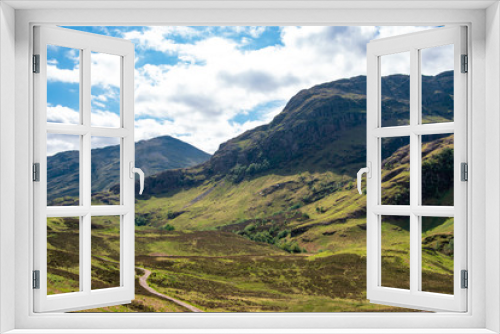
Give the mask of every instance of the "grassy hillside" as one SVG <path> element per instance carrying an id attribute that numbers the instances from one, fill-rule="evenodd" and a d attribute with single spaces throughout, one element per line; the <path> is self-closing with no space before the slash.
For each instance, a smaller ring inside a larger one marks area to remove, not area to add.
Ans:
<path id="1" fill-rule="evenodd" d="M 223 144 L 210 160 L 196 167 L 166 171 L 146 178 L 145 196 L 136 196 L 136 265 L 153 271 L 147 282 L 157 291 L 184 301 L 208 312 L 275 312 L 313 311 L 317 312 L 406 311 L 410 310 L 371 304 L 366 299 L 366 198 L 355 190 L 354 174 L 365 164 L 365 77 L 356 77 L 316 86 L 298 93 L 271 123 L 249 131 Z M 422 250 L 423 286 L 425 291 L 453 293 L 453 218 L 423 218 Z M 422 158 L 423 202 L 427 205 L 453 205 L 453 135 L 423 137 Z M 382 282 L 385 286 L 409 288 L 409 223 L 403 217 L 383 217 L 382 234 Z M 385 205 L 409 204 L 409 147 L 406 139 L 392 138 L 382 142 L 382 200 Z M 116 286 L 116 241 L 119 233 L 112 221 L 97 217 L 93 222 L 93 287 Z M 77 233 L 75 223 L 62 223 L 57 220 L 49 220 L 49 243 L 54 259 L 49 261 L 54 289 L 73 289 L 77 286 L 75 276 L 76 265 L 66 263 L 70 258 L 77 259 L 75 248 L 58 239 Z M 395 75 L 383 79 L 387 94 L 383 103 L 391 108 L 383 121 L 395 125 L 408 115 L 408 96 L 398 95 L 399 88 L 407 84 L 407 76 Z M 440 120 L 450 120 L 450 89 L 449 72 L 425 79 L 439 97 L 425 102 L 431 112 L 435 104 L 437 112 L 428 114 Z M 96 311 L 115 311 L 176 312 L 182 309 L 147 294 L 138 287 L 136 300 L 130 305 L 101 309 Z M 116 201 L 116 188 L 112 187 L 110 192 L 95 194 L 92 202 L 106 204 Z"/>
<path id="2" fill-rule="evenodd" d="M 181 299 L 206 311 L 218 312 L 237 311 L 315 311 L 320 312 L 339 311 L 409 311 L 401 309 L 371 304 L 366 300 L 366 236 L 365 197 L 357 194 L 353 179 L 330 172 L 280 175 L 270 171 L 265 175 L 234 184 L 226 180 L 208 181 L 197 187 L 137 202 L 136 253 L 136 264 L 154 271 L 148 283 L 159 292 Z M 434 218 L 425 221 L 423 227 L 423 286 L 426 291 L 452 293 L 453 265 L 453 219 Z M 400 219 L 383 219 L 383 285 L 402 288 L 409 287 L 409 225 Z M 116 285 L 117 265 L 102 260 L 116 261 L 118 254 L 112 241 L 118 234 L 109 222 L 102 218 L 93 221 L 96 258 L 93 258 L 93 286 L 103 287 Z M 390 157 L 384 160 L 383 178 L 383 193 L 390 201 L 407 190 L 404 185 L 408 180 L 408 146 L 403 146 Z M 97 310 L 119 312 L 142 311 L 146 312 L 183 311 L 180 307 L 147 295 L 139 286 L 134 304 Z M 451 147 L 452 135 L 425 144 L 423 164 L 441 161 Z M 66 289 L 77 286 L 76 281 L 66 280 L 78 268 L 52 262 L 54 272 L 51 276 L 55 288 L 60 282 Z M 62 224 L 59 218 L 50 221 L 51 237 L 50 244 L 60 252 L 64 251 L 63 245 L 52 243 L 63 238 L 54 234 L 56 230 L 68 239 L 68 227 L 76 228 L 77 224 Z M 73 254 L 76 249 L 69 249 L 66 254 Z"/>

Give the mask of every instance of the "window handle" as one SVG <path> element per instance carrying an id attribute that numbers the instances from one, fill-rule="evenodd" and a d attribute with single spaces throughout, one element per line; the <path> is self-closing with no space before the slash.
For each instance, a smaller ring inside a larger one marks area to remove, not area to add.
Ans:
<path id="1" fill-rule="evenodd" d="M 357 173 L 357 187 L 359 194 L 362 194 L 361 183 L 361 178 L 363 173 L 365 173 L 367 174 L 367 178 L 371 178 L 371 162 L 367 162 L 367 167 L 363 168 L 360 169 Z"/>
<path id="2" fill-rule="evenodd" d="M 144 188 L 144 177 L 145 179 L 144 173 L 140 168 L 136 168 L 134 167 L 134 163 L 132 160 L 129 164 L 130 178 L 133 179 L 134 179 L 135 175 L 135 173 L 139 174 L 140 180 L 140 188 L 139 195 L 142 195 Z"/>

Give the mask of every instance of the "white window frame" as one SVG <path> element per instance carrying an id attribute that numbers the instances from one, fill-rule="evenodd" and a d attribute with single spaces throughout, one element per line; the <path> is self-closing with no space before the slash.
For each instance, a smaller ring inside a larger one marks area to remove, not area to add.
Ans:
<path id="1" fill-rule="evenodd" d="M 33 218 L 34 244 L 34 270 L 39 270 L 39 289 L 34 289 L 34 312 L 69 311 L 129 303 L 134 299 L 135 289 L 135 258 L 134 254 L 135 236 L 134 218 L 135 214 L 135 179 L 130 177 L 135 159 L 134 136 L 134 45 L 129 41 L 56 27 L 36 26 L 34 30 L 34 52 L 39 55 L 39 73 L 33 74 L 34 94 L 34 162 L 39 164 L 39 181 L 33 185 L 34 214 Z M 56 45 L 80 50 L 80 124 L 47 123 L 47 45 Z M 70 293 L 47 295 L 47 221 L 48 217 L 79 217 L 79 291 Z M 76 135 L 80 137 L 79 176 L 79 206 L 47 206 L 47 157 L 46 148 L 48 134 L 65 134 Z M 119 81 L 120 85 L 120 125 L 116 129 L 91 126 L 91 52 L 113 55 L 120 61 Z M 92 276 L 91 269 L 91 224 L 92 216 L 118 216 L 120 221 L 119 234 L 119 255 L 120 285 L 112 288 L 92 290 L 91 283 Z M 91 140 L 92 136 L 102 136 L 119 139 L 120 145 L 120 201 L 119 205 L 91 205 Z"/>
<path id="2" fill-rule="evenodd" d="M 416 333 L 416 328 L 423 333 L 461 332 L 466 333 L 490 333 L 500 331 L 499 311 L 500 301 L 499 260 L 500 176 L 497 169 L 500 162 L 499 109 L 500 71 L 498 61 L 500 46 L 500 13 L 497 2 L 426 2 L 406 1 L 397 3 L 398 9 L 390 9 L 395 3 L 371 2 L 368 9 L 365 2 L 336 1 L 331 3 L 299 1 L 287 4 L 278 0 L 262 3 L 223 4 L 216 1 L 182 4 L 164 2 L 171 8 L 138 10 L 134 9 L 101 10 L 103 6 L 117 6 L 111 2 L 82 1 L 72 5 L 67 2 L 25 2 L 9 1 L 10 5 L 28 8 L 48 6 L 74 6 L 61 10 L 18 10 L 15 14 L 15 26 L 11 18 L 13 11 L 4 3 L 0 4 L 0 25 L 15 31 L 15 76 L 8 67 L 12 62 L 12 42 L 5 28 L 0 33 L 1 52 L 0 62 L 2 73 L 11 73 L 1 79 L 0 91 L 2 107 L 0 117 L 6 120 L 0 126 L 0 157 L 15 158 L 15 166 L 0 159 L 0 182 L 4 182 L 0 193 L 0 209 L 6 210 L 8 203 L 4 184 L 14 185 L 4 173 L 15 168 L 15 230 L 5 218 L 10 212 L 2 213 L 1 230 L 1 237 L 0 262 L 2 270 L 15 270 L 15 278 L 0 276 L 2 330 L 16 329 L 15 333 L 36 333 L 38 329 L 58 329 L 65 333 L 76 332 L 71 329 L 94 329 L 92 333 L 118 332 L 139 333 L 151 329 L 164 329 L 166 333 L 180 328 L 216 332 L 238 332 L 237 329 L 252 328 L 256 331 L 279 332 L 284 328 L 301 329 L 294 332 L 334 332 L 367 333 Z M 468 213 L 470 242 L 468 244 L 470 284 L 468 291 L 469 309 L 468 313 L 396 314 L 339 313 L 335 314 L 150 314 L 33 314 L 31 278 L 32 262 L 28 260 L 32 243 L 32 184 L 30 180 L 32 148 L 32 78 L 29 72 L 32 40 L 32 27 L 36 24 L 88 25 L 402 25 L 466 24 L 469 28 L 469 50 L 471 74 L 468 79 L 469 91 L 468 141 L 470 158 L 469 208 Z M 5 124 L 15 127 L 15 148 L 11 149 L 3 136 L 9 133 Z M 15 118 L 8 117 L 5 105 L 15 107 Z M 8 86 L 9 80 L 15 83 L 15 100 L 7 96 L 14 89 Z M 149 2 L 144 0 L 144 5 L 134 5 L 147 7 Z M 486 183 L 486 172 L 490 172 Z M 145 330 L 131 330 L 139 327 Z"/>
<path id="3" fill-rule="evenodd" d="M 467 108 L 467 74 L 461 71 L 461 56 L 467 54 L 466 26 L 451 26 L 375 40 L 367 45 L 367 160 L 371 176 L 367 180 L 367 297 L 371 302 L 427 310 L 464 312 L 467 308 L 467 290 L 461 287 L 461 270 L 467 270 L 467 182 L 461 181 L 461 163 L 467 163 L 467 130 L 466 126 Z M 422 243 L 422 217 L 454 217 L 454 258 L 453 295 L 422 291 L 422 269 L 421 265 Z M 421 50 L 438 46 L 453 45 L 453 58 L 449 59 L 450 65 L 454 70 L 454 117 L 453 122 L 426 124 L 422 124 L 422 111 Z M 454 134 L 454 204 L 450 206 L 422 206 L 422 136 L 430 134 Z M 410 82 L 409 125 L 382 127 L 382 92 L 381 85 L 382 57 L 403 52 L 408 53 L 410 66 Z M 409 221 L 409 279 L 410 285 L 408 290 L 382 286 L 382 235 L 381 230 L 382 216 L 406 216 Z M 410 202 L 406 205 L 382 205 L 382 182 L 381 178 L 382 158 L 382 138 L 397 137 L 402 136 L 409 138 L 410 162 Z"/>

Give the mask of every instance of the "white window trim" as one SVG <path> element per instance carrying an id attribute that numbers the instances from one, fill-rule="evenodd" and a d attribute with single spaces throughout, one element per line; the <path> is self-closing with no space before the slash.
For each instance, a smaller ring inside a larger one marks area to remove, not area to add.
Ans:
<path id="1" fill-rule="evenodd" d="M 15 279 L 1 276 L 0 331 L 17 328 L 13 333 L 39 333 L 38 329 L 54 329 L 64 333 L 77 332 L 70 329 L 92 329 L 92 333 L 157 332 L 225 332 L 261 332 L 398 333 L 410 332 L 410 328 L 419 328 L 411 333 L 492 333 L 500 331 L 499 309 L 500 301 L 499 259 L 500 177 L 498 170 L 500 159 L 500 138 L 498 134 L 500 98 L 499 52 L 500 46 L 500 20 L 497 2 L 433 2 L 432 7 L 446 8 L 458 3 L 463 7 L 476 8 L 491 5 L 489 9 L 388 9 L 388 2 L 370 2 L 370 9 L 345 9 L 346 7 L 365 6 L 367 2 L 320 2 L 295 1 L 287 5 L 282 1 L 270 2 L 271 9 L 261 2 L 250 9 L 248 0 L 241 8 L 223 9 L 200 9 L 201 4 L 194 2 L 187 9 L 104 10 L 100 9 L 28 10 L 17 10 L 15 14 L 15 77 L 7 68 L 12 65 L 12 50 L 3 46 L 10 31 L 1 30 L 0 41 L 1 45 L 0 62 L 2 73 L 0 92 L 1 97 L 0 154 L 0 209 L 2 209 L 0 225 L 0 262 L 2 273 L 15 271 Z M 471 59 L 469 81 L 469 120 L 468 125 L 470 161 L 469 214 L 469 234 L 472 240 L 468 243 L 470 280 L 468 313 L 406 314 L 369 314 L 365 313 L 309 314 L 288 313 L 270 314 L 32 314 L 31 264 L 28 260 L 32 243 L 32 184 L 30 180 L 32 125 L 31 81 L 30 62 L 33 24 L 100 25 L 333 25 L 401 25 L 465 24 L 469 26 L 471 46 L 469 53 Z M 8 199 L 11 193 L 6 191 L 4 185 L 13 185 L 6 172 L 11 171 L 15 168 L 15 244 L 12 237 L 12 222 Z M 6 163 L 14 154 L 11 142 L 5 140 L 9 125 L 15 128 L 15 165 Z M 12 21 L 3 19 L 13 11 L 2 2 L 0 24 L 13 28 Z M 103 6 L 102 2 L 78 1 L 73 7 Z M 427 6 L 425 2 L 405 1 L 408 8 Z M 8 95 L 14 91 L 8 84 L 15 81 L 15 101 Z M 207 1 L 214 7 L 223 8 L 225 4 L 215 1 Z M 61 2 L 47 2 L 51 6 L 59 6 Z M 15 102 L 15 120 L 12 114 L 12 106 Z M 143 330 L 132 330 L 140 325 Z M 17 1 L 9 1 L 15 7 Z M 37 6 L 46 2 L 39 0 Z M 180 6 L 175 1 L 171 6 Z M 490 172 L 486 183 L 486 172 Z M 193 329 L 188 331 L 174 329 Z"/>

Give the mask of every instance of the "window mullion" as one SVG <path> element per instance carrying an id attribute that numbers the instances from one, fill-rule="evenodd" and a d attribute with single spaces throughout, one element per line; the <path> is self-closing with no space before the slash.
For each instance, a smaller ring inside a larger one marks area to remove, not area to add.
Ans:
<path id="1" fill-rule="evenodd" d="M 418 233 L 420 218 L 413 210 L 420 204 L 420 158 L 419 137 L 414 130 L 419 125 L 420 113 L 419 107 L 420 103 L 419 74 L 419 54 L 417 48 L 410 48 L 410 125 L 411 129 L 410 138 L 410 206 L 411 210 L 410 219 L 410 292 L 416 293 L 420 284 L 420 274 L 419 237 Z"/>
<path id="2" fill-rule="evenodd" d="M 91 216 L 89 211 L 81 218 L 82 222 L 82 233 L 80 237 L 81 257 L 82 257 L 81 266 L 82 291 L 90 294 L 91 288 Z M 81 201 L 84 207 L 90 210 L 91 202 L 91 134 L 88 130 L 82 137 L 81 157 L 80 161 L 81 181 Z M 90 58 L 91 50 L 87 48 L 82 50 L 83 57 L 82 66 L 82 76 L 81 80 L 82 94 L 82 122 L 83 126 L 90 130 L 91 98 L 91 67 Z"/>

